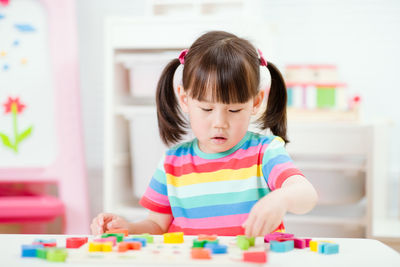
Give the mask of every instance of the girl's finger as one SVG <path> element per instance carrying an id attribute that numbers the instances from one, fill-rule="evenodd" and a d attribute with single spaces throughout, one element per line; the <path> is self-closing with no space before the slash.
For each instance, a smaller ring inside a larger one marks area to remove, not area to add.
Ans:
<path id="1" fill-rule="evenodd" d="M 257 218 L 253 215 L 251 213 L 246 223 L 245 234 L 246 236 L 250 237 L 252 236 L 253 226 L 254 228 L 254 223 L 256 219 Z"/>

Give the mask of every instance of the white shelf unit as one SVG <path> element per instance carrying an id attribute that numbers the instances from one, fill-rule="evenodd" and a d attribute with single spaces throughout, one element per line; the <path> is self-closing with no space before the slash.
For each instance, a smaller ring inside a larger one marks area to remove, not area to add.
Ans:
<path id="1" fill-rule="evenodd" d="M 315 186 L 319 194 L 319 203 L 315 209 L 307 215 L 299 216 L 287 215 L 287 227 L 308 236 L 363 237 L 384 238 L 395 238 L 400 236 L 400 223 L 393 224 L 391 228 L 383 228 L 378 225 L 380 221 L 390 222 L 388 215 L 388 183 L 389 123 L 385 122 L 364 123 L 356 122 L 342 122 L 332 121 L 328 123 L 320 122 L 299 122 L 294 115 L 289 121 L 288 133 L 291 141 L 287 146 L 288 151 L 295 163 Z"/>
<path id="2" fill-rule="evenodd" d="M 177 56 L 181 50 L 188 47 L 194 39 L 204 32 L 211 29 L 220 29 L 230 31 L 245 36 L 259 36 L 260 26 L 254 28 L 254 22 L 249 22 L 238 19 L 233 23 L 212 19 L 180 20 L 156 18 L 109 18 L 105 28 L 105 67 L 105 124 L 104 201 L 104 210 L 122 215 L 131 220 L 142 219 L 147 213 L 138 203 L 140 195 L 133 188 L 138 179 L 144 189 L 151 177 L 132 177 L 132 168 L 131 131 L 133 126 L 129 118 L 136 115 L 150 116 L 149 123 L 154 123 L 155 115 L 154 98 L 134 97 L 129 88 L 129 72 L 123 59 L 127 56 L 153 53 L 176 52 Z M 356 182 L 357 198 L 339 199 L 335 201 L 320 195 L 321 202 L 312 213 L 302 216 L 288 215 L 286 221 L 288 228 L 303 231 L 304 228 L 295 228 L 302 225 L 308 226 L 317 235 L 319 226 L 324 236 L 325 227 L 341 227 L 356 236 L 362 236 L 387 238 L 400 237 L 400 221 L 387 219 L 387 145 L 387 124 L 383 123 L 366 124 L 345 122 L 319 123 L 311 122 L 299 123 L 294 119 L 289 122 L 289 136 L 292 141 L 287 147 L 296 164 L 306 176 L 310 173 L 344 173 Z M 158 133 L 151 129 L 145 143 L 159 142 Z M 257 46 L 266 51 L 271 51 L 269 43 L 258 40 Z M 143 154 L 142 161 L 153 151 L 135 151 Z M 142 165 L 152 171 L 156 168 L 144 161 Z M 334 195 L 335 191 L 324 188 L 326 192 Z"/>

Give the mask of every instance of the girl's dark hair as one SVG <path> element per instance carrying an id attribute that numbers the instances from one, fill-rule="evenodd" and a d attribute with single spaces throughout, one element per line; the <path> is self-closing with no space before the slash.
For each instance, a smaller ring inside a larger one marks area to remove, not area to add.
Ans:
<path id="1" fill-rule="evenodd" d="M 213 101 L 224 103 L 244 103 L 257 95 L 259 91 L 260 81 L 260 61 L 257 51 L 251 43 L 246 40 L 229 33 L 221 31 L 212 31 L 201 36 L 193 43 L 185 57 L 182 78 L 182 84 L 184 89 L 190 97 L 202 101 L 210 90 Z M 156 99 L 158 123 L 160 135 L 164 143 L 168 145 L 178 142 L 186 132 L 188 124 L 180 110 L 173 86 L 174 74 L 181 62 L 177 59 L 173 59 L 164 69 L 157 86 Z M 268 62 L 268 67 L 271 77 L 271 86 L 268 98 L 267 107 L 259 119 L 259 125 L 261 129 L 270 129 L 274 135 L 279 136 L 288 142 L 286 134 L 286 104 L 287 98 L 286 87 L 282 75 L 272 63 Z"/>

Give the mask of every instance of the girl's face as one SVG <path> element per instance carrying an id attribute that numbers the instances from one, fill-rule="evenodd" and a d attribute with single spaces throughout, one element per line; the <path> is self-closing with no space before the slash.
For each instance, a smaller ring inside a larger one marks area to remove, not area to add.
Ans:
<path id="1" fill-rule="evenodd" d="M 178 86 L 178 98 L 183 112 L 188 113 L 190 121 L 191 129 L 198 140 L 198 144 L 201 151 L 207 153 L 217 153 L 227 151 L 236 145 L 245 135 L 248 129 L 251 116 L 256 114 L 262 102 L 264 92 L 262 91 L 254 98 L 245 103 L 227 104 L 213 102 L 209 96 L 205 97 L 206 101 L 199 101 L 192 98 L 185 92 L 182 86 Z"/>

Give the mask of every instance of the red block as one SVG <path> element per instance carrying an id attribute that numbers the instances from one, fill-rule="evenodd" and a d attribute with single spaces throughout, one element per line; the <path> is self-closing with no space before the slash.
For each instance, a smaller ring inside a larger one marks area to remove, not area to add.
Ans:
<path id="1" fill-rule="evenodd" d="M 71 237 L 66 239 L 66 248 L 78 248 L 82 246 L 84 244 L 88 242 L 88 237 Z"/>
<path id="2" fill-rule="evenodd" d="M 309 238 L 304 239 L 305 241 L 306 247 L 309 247 L 310 245 L 310 241 L 313 239 Z"/>
<path id="3" fill-rule="evenodd" d="M 260 263 L 266 263 L 267 261 L 267 253 L 264 251 L 259 251 L 255 252 L 244 252 L 243 255 L 243 261 L 247 262 Z"/>
<path id="4" fill-rule="evenodd" d="M 306 240 L 304 239 L 299 239 L 295 238 L 294 240 L 293 238 L 294 243 L 294 247 L 296 248 L 303 249 L 306 247 Z"/>

